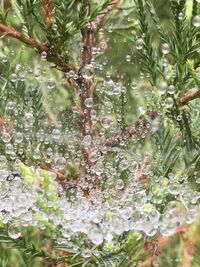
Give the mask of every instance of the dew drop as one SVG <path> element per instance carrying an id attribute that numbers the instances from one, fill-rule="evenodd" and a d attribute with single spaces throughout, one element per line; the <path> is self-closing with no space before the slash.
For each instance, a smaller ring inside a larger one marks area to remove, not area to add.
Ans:
<path id="1" fill-rule="evenodd" d="M 167 93 L 171 95 L 175 94 L 175 87 L 172 85 L 171 84 L 168 88 L 167 92 L 169 92 Z"/>
<path id="2" fill-rule="evenodd" d="M 93 99 L 91 98 L 86 98 L 84 103 L 87 108 L 91 108 L 93 105 Z"/>
<path id="3" fill-rule="evenodd" d="M 184 16 L 182 12 L 181 11 L 178 15 L 178 18 L 181 22 L 183 20 Z"/>
<path id="4" fill-rule="evenodd" d="M 13 239 L 17 239 L 21 236 L 21 232 L 19 228 L 20 227 L 14 224 L 11 224 L 8 228 L 8 233 L 9 237 Z"/>
<path id="5" fill-rule="evenodd" d="M 10 78 L 11 82 L 15 83 L 15 81 L 16 83 L 18 79 L 17 78 L 17 74 L 13 73 L 14 74 L 11 74 Z"/>
<path id="6" fill-rule="evenodd" d="M 167 97 L 169 98 L 166 98 L 166 104 L 167 108 L 171 108 L 173 106 L 174 102 L 172 98 L 171 97 Z"/>
<path id="7" fill-rule="evenodd" d="M 116 189 L 119 190 L 123 189 L 124 187 L 124 181 L 122 179 L 118 179 L 116 183 Z"/>
<path id="8" fill-rule="evenodd" d="M 159 88 L 159 94 L 162 95 L 166 93 L 167 91 L 168 85 L 166 81 L 161 81 L 163 82 L 160 82 L 159 86 L 158 90 Z"/>
<path id="9" fill-rule="evenodd" d="M 49 89 L 53 89 L 55 86 L 55 82 L 51 79 L 50 79 L 47 84 L 47 88 Z"/>
<path id="10" fill-rule="evenodd" d="M 40 57 L 41 61 L 45 61 L 47 57 L 47 53 L 44 51 L 42 52 Z"/>
<path id="11" fill-rule="evenodd" d="M 130 62 L 131 61 L 131 57 L 132 56 L 128 55 L 126 57 L 126 62 Z"/>
<path id="12" fill-rule="evenodd" d="M 100 245 L 103 241 L 103 235 L 101 231 L 102 230 L 95 228 L 97 229 L 92 229 L 89 234 L 88 236 L 89 238 L 92 242 L 93 243 L 96 245 Z"/>
<path id="13" fill-rule="evenodd" d="M 89 80 L 93 78 L 94 74 L 94 68 L 92 64 L 89 64 L 85 66 L 84 67 L 82 71 L 82 74 L 83 78 Z"/>
<path id="14" fill-rule="evenodd" d="M 52 27 L 52 28 L 55 32 L 56 30 L 57 32 L 58 26 L 55 22 Z"/>
<path id="15" fill-rule="evenodd" d="M 170 50 L 170 48 L 168 44 L 166 43 L 164 43 L 163 45 L 162 43 L 161 50 L 164 55 L 169 54 Z"/>
<path id="16" fill-rule="evenodd" d="M 141 50 L 143 48 L 144 44 L 144 42 L 142 38 L 141 38 L 137 40 L 136 43 L 136 48 L 137 50 Z"/>
<path id="17" fill-rule="evenodd" d="M 197 178 L 196 181 L 197 184 L 200 184 L 200 178 Z"/>
<path id="18" fill-rule="evenodd" d="M 193 25 L 198 28 L 199 26 L 200 28 L 200 15 L 198 15 L 194 17 L 193 20 Z"/>
<path id="19" fill-rule="evenodd" d="M 2 134 L 2 141 L 5 143 L 9 143 L 11 139 L 11 138 L 10 134 L 5 132 L 5 133 Z"/>

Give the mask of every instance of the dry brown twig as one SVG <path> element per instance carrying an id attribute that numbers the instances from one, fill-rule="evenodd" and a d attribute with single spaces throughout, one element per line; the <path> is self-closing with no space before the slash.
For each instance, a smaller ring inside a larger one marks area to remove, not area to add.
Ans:
<path id="1" fill-rule="evenodd" d="M 183 233 L 187 232 L 188 229 L 187 228 L 185 225 L 181 225 L 183 226 L 179 226 L 176 232 L 173 234 L 169 236 L 165 237 L 160 237 L 160 238 L 157 243 L 157 247 L 160 248 L 162 247 L 170 241 L 177 236 L 177 234 Z M 145 267 L 150 266 L 150 265 L 154 259 L 156 255 L 155 253 L 151 253 L 153 254 L 147 256 L 147 257 L 143 262 L 138 265 L 138 267 Z"/>
<path id="2" fill-rule="evenodd" d="M 99 29 L 102 24 L 106 18 L 108 14 L 109 14 L 114 10 L 115 10 L 120 1 L 121 0 L 114 0 L 108 5 L 107 9 L 100 14 L 96 17 L 95 21 L 92 22 L 92 29 L 95 30 Z"/>
<path id="3" fill-rule="evenodd" d="M 122 135 L 118 136 L 117 136 L 106 141 L 105 144 L 108 147 L 114 147 L 119 145 L 121 141 L 121 140 L 125 140 L 133 136 L 139 136 L 146 132 L 146 133 L 149 132 L 149 129 L 147 125 L 147 121 L 144 116 L 140 116 L 133 125 L 127 128 Z M 149 116 L 151 120 L 153 120 L 157 117 L 157 113 L 154 111 L 149 111 L 147 115 Z"/>
<path id="4" fill-rule="evenodd" d="M 37 49 L 40 52 L 44 52 L 42 51 L 48 52 L 49 48 L 47 45 L 43 44 L 42 44 L 31 38 L 17 31 L 13 28 L 9 26 L 5 25 L 1 23 L 0 24 L 0 31 L 6 36 L 10 36 L 15 38 L 32 47 Z"/>
<path id="5" fill-rule="evenodd" d="M 180 267 L 191 267 L 191 260 L 194 254 L 195 250 L 195 245 L 198 235 L 198 227 L 190 227 L 189 237 L 187 238 L 186 239 L 183 235 L 182 238 L 184 246 L 183 253 L 182 261 Z"/>
<path id="6" fill-rule="evenodd" d="M 186 95 L 178 98 L 178 101 L 177 99 L 178 104 L 183 105 L 184 105 L 195 99 L 200 97 L 200 89 L 196 90 L 192 90 Z"/>

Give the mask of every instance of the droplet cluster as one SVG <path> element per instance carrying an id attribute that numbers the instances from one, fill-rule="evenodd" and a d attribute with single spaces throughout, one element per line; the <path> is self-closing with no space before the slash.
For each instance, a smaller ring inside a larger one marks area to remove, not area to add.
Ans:
<path id="1" fill-rule="evenodd" d="M 100 64 L 96 58 L 101 53 L 101 49 L 94 47 L 92 63 L 84 66 L 78 74 L 71 70 L 63 75 L 55 73 L 59 77 L 54 78 L 46 72 L 47 52 L 42 52 L 38 64 L 30 66 L 16 65 L 15 69 L 5 84 L 5 89 L 2 95 L 2 102 L 6 103 L 0 118 L 0 221 L 4 224 L 8 224 L 8 234 L 13 239 L 19 239 L 24 228 L 30 225 L 39 227 L 43 230 L 50 229 L 59 244 L 66 243 L 81 233 L 86 234 L 91 242 L 97 246 L 105 242 L 114 242 L 115 237 L 127 232 L 140 232 L 150 237 L 154 236 L 158 233 L 168 236 L 176 232 L 177 226 L 187 223 L 193 223 L 197 218 L 200 193 L 192 187 L 189 181 L 186 167 L 174 169 L 166 174 L 162 173 L 162 164 L 165 160 L 162 151 L 162 147 L 157 146 L 156 154 L 151 148 L 144 153 L 145 141 L 159 131 L 163 117 L 162 111 L 151 119 L 147 111 L 154 100 L 164 110 L 165 114 L 175 105 L 174 98 L 177 89 L 170 81 L 174 74 L 174 66 L 169 63 L 168 59 L 171 49 L 169 44 L 163 43 L 160 48 L 162 59 L 161 63 L 165 74 L 157 83 L 154 93 L 144 91 L 146 86 L 144 74 L 140 72 L 140 80 L 131 81 L 126 89 L 120 80 L 112 77 L 112 73 L 104 70 L 104 64 Z M 82 92 L 74 92 L 72 108 L 67 80 L 75 82 L 81 77 L 88 84 L 97 80 L 97 73 L 103 76 L 95 85 L 95 97 L 82 95 Z M 130 97 L 136 99 L 135 109 L 139 119 L 135 125 L 135 118 L 124 118 L 124 110 L 129 104 Z M 137 39 L 135 45 L 136 50 L 142 51 L 145 45 L 143 36 Z M 194 27 L 200 27 L 200 21 L 199 16 L 195 16 L 193 20 Z M 155 172 L 153 167 L 158 159 L 161 169 Z M 125 60 L 128 65 L 132 60 L 131 54 L 127 54 Z M 167 118 L 163 123 L 166 128 L 172 125 Z M 176 117 L 176 122 L 182 122 L 181 114 Z M 194 182 L 200 185 L 200 179 L 198 174 Z M 1 59 L 6 65 L 7 59 L 5 54 Z M 182 147 L 178 147 L 181 157 L 183 152 Z M 172 142 L 180 137 L 178 132 Z M 183 14 L 179 14 L 179 20 L 183 20 Z M 142 95 L 144 101 L 138 102 Z M 112 33 L 112 26 L 108 31 Z M 12 90 L 8 91 L 9 85 Z M 57 28 L 56 24 L 52 27 Z M 20 97 L 15 96 L 19 93 Z"/>

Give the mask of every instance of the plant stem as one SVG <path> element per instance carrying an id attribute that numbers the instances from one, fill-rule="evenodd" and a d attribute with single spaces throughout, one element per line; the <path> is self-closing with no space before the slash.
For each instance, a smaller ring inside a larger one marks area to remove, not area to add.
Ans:
<path id="1" fill-rule="evenodd" d="M 186 95 L 178 98 L 177 102 L 179 103 L 177 104 L 184 105 L 193 100 L 200 97 L 200 89 L 194 92 L 190 92 Z"/>
<path id="2" fill-rule="evenodd" d="M 92 22 L 92 27 L 94 30 L 99 29 L 102 24 L 106 18 L 109 13 L 110 13 L 116 8 L 120 1 L 121 0 L 113 0 L 108 6 L 106 10 L 101 13 L 101 14 L 96 17 L 95 21 Z"/>
<path id="3" fill-rule="evenodd" d="M 44 0 L 44 4 L 45 18 L 46 29 L 48 30 L 50 28 L 51 24 L 52 9 L 52 5 L 51 0 Z"/>
<path id="4" fill-rule="evenodd" d="M 4 33 L 4 35 L 7 35 L 15 38 L 32 47 L 37 49 L 39 52 L 43 52 L 43 51 L 47 52 L 49 51 L 49 47 L 47 45 L 43 44 L 40 43 L 33 39 L 29 37 L 24 35 L 21 33 L 17 31 L 13 28 L 9 26 L 5 25 L 1 23 L 0 24 L 0 31 Z"/>

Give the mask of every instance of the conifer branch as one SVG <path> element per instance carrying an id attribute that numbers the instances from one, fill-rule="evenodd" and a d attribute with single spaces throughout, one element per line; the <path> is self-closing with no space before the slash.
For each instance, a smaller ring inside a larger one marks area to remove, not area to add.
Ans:
<path id="1" fill-rule="evenodd" d="M 149 131 L 149 127 L 147 125 L 147 121 L 144 116 L 140 116 L 133 125 L 125 129 L 123 134 L 124 135 L 113 138 L 112 138 L 106 141 L 105 145 L 108 147 L 114 147 L 119 145 L 121 141 L 121 140 L 125 140 L 133 136 L 139 136 L 143 134 L 143 133 L 147 133 Z M 154 111 L 150 111 L 147 115 L 149 116 L 151 120 L 153 120 L 157 117 L 157 113 Z"/>
<path id="2" fill-rule="evenodd" d="M 82 62 L 81 67 L 82 69 L 85 65 L 90 64 L 92 57 L 93 38 L 93 30 L 90 24 L 88 25 L 87 25 L 81 30 L 82 36 L 83 47 L 82 58 Z M 90 15 L 91 11 L 91 3 L 89 3 L 86 8 L 87 14 Z"/>
<path id="3" fill-rule="evenodd" d="M 52 5 L 51 0 L 44 0 L 44 4 L 45 18 L 46 29 L 48 30 L 50 27 L 51 23 L 52 9 Z"/>
<path id="4" fill-rule="evenodd" d="M 183 105 L 184 105 L 193 100 L 200 97 L 200 88 L 199 90 L 191 92 L 190 92 L 186 95 L 178 98 L 178 104 Z"/>
<path id="5" fill-rule="evenodd" d="M 0 31 L 6 36 L 10 36 L 15 38 L 32 47 L 37 49 L 40 52 L 44 52 L 42 51 L 48 52 L 49 48 L 47 45 L 43 44 L 40 43 L 33 39 L 29 37 L 24 35 L 13 28 L 9 26 L 5 25 L 1 23 L 0 24 Z"/>
<path id="6" fill-rule="evenodd" d="M 104 11 L 96 17 L 95 21 L 92 22 L 92 26 L 93 30 L 95 30 L 99 29 L 106 18 L 117 6 L 119 4 L 120 0 L 113 0 L 108 6 L 105 11 Z"/>
<path id="7" fill-rule="evenodd" d="M 83 28 L 81 32 L 82 32 L 83 49 L 82 58 L 82 66 L 80 67 L 86 66 L 84 65 L 90 64 L 92 57 L 92 53 L 93 39 L 93 35 L 92 28 L 89 26 L 87 26 Z"/>

